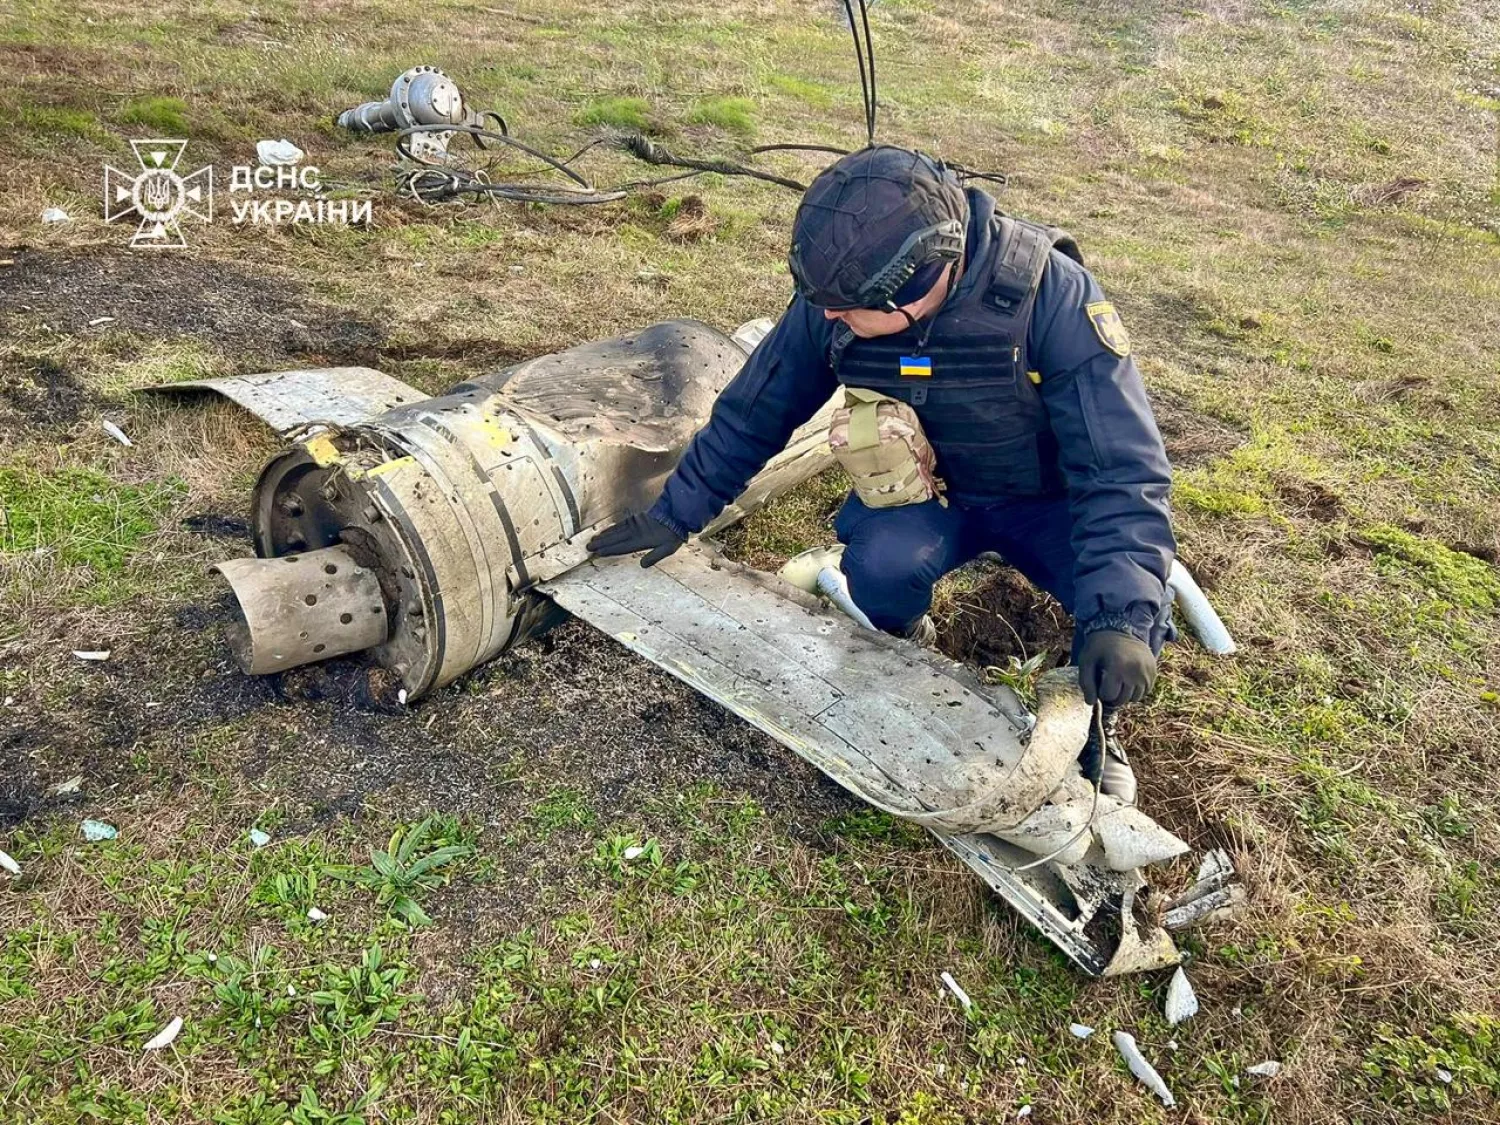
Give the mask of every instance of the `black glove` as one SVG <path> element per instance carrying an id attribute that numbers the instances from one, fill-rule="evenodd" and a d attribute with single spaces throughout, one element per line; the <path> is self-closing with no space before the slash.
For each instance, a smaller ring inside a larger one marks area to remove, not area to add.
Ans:
<path id="1" fill-rule="evenodd" d="M 1107 709 L 1143 700 L 1153 687 L 1157 671 L 1156 659 L 1148 645 L 1131 634 L 1105 629 L 1090 633 L 1085 639 L 1078 662 L 1080 686 L 1086 701 L 1091 705 L 1100 700 Z"/>
<path id="2" fill-rule="evenodd" d="M 641 562 L 641 567 L 650 567 L 668 557 L 680 548 L 685 540 L 661 522 L 646 514 L 635 514 L 613 525 L 591 538 L 585 547 L 589 552 L 603 556 L 615 556 L 650 549 Z"/>

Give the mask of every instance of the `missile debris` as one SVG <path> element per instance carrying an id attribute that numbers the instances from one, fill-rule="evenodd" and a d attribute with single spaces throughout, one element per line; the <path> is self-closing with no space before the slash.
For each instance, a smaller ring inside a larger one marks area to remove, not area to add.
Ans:
<path id="1" fill-rule="evenodd" d="M 1179 966 L 1172 977 L 1165 1000 L 1164 1011 L 1165 1018 L 1170 1026 L 1176 1026 L 1195 1015 L 1199 1009 L 1199 1003 L 1183 968 Z"/>
<path id="2" fill-rule="evenodd" d="M 173 1017 L 163 1029 L 143 1046 L 143 1051 L 154 1051 L 163 1049 L 171 1045 L 178 1036 L 184 1024 L 182 1017 Z"/>
<path id="3" fill-rule="evenodd" d="M 1129 1033 L 1117 1030 L 1113 1035 L 1113 1043 L 1134 1076 L 1154 1094 L 1159 1098 L 1165 1107 L 1171 1108 L 1176 1105 L 1175 1098 L 1160 1075 L 1141 1053 L 1133 1036 Z"/>
<path id="4" fill-rule="evenodd" d="M 972 670 L 908 641 L 867 630 L 801 589 L 690 544 L 650 570 L 631 559 L 591 559 L 584 545 L 601 527 L 647 507 L 764 331 L 764 323 L 745 325 L 731 338 L 692 320 L 665 322 L 474 377 L 435 398 L 369 368 L 332 368 L 252 374 L 152 388 L 171 394 L 212 391 L 234 400 L 283 433 L 291 447 L 264 467 L 251 499 L 254 557 L 218 563 L 240 609 L 229 638 L 235 659 L 248 674 L 273 673 L 342 655 L 386 667 L 408 705 L 543 631 L 571 612 L 762 729 L 878 809 L 923 825 L 1091 975 L 1133 972 L 1175 965 L 1180 955 L 1155 919 L 1141 867 L 1184 852 L 1187 846 L 1140 811 L 1095 795 L 1076 764 L 1091 719 L 1072 668 L 1043 675 L 1035 714 L 1005 685 L 985 684 Z M 805 424 L 703 534 L 710 536 L 831 464 L 826 439 L 831 402 Z"/>

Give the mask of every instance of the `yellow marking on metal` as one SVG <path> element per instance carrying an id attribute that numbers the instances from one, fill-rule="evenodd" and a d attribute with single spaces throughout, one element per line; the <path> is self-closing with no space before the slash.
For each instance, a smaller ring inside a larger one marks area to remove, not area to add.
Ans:
<path id="1" fill-rule="evenodd" d="M 1042 379 L 1039 371 L 1031 371 L 1026 374 L 1028 374 L 1028 378 L 1034 385 L 1040 385 Z"/>
<path id="2" fill-rule="evenodd" d="M 306 440 L 303 445 L 318 467 L 325 468 L 342 462 L 342 455 L 333 442 L 332 438 L 325 434 L 320 434 Z"/>

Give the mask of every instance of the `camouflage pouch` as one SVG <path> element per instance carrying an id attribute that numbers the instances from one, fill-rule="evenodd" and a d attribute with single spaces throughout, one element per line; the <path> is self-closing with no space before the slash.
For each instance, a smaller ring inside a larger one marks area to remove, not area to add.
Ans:
<path id="1" fill-rule="evenodd" d="M 923 431 L 918 416 L 908 404 L 865 388 L 845 387 L 845 405 L 835 411 L 830 422 L 829 445 L 835 457 L 853 479 L 855 490 L 862 502 L 872 508 L 894 507 L 940 498 L 945 484 L 935 475 L 936 456 Z"/>

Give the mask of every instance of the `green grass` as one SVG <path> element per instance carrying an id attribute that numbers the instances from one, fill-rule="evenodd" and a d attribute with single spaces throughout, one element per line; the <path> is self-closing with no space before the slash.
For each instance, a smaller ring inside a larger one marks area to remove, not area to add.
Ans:
<path id="1" fill-rule="evenodd" d="M 684 119 L 690 124 L 710 125 L 742 136 L 749 136 L 755 132 L 755 104 L 750 98 L 725 96 L 705 99 L 696 103 Z"/>
<path id="2" fill-rule="evenodd" d="M 638 97 L 606 97 L 593 100 L 577 111 L 573 119 L 576 125 L 593 126 L 601 125 L 622 129 L 636 130 L 644 132 L 651 129 L 651 105 L 646 99 Z"/>
<path id="3" fill-rule="evenodd" d="M 124 125 L 140 125 L 163 135 L 186 138 L 190 133 L 186 102 L 180 98 L 163 96 L 136 97 L 125 104 L 117 118 Z"/>
<path id="4" fill-rule="evenodd" d="M 19 467 L 0 469 L 0 552 L 52 552 L 63 566 L 87 566 L 102 574 L 118 574 L 139 544 L 156 529 L 161 514 L 180 491 L 180 486 L 169 481 L 141 486 L 121 484 L 92 469 L 73 467 L 46 472 Z"/>

